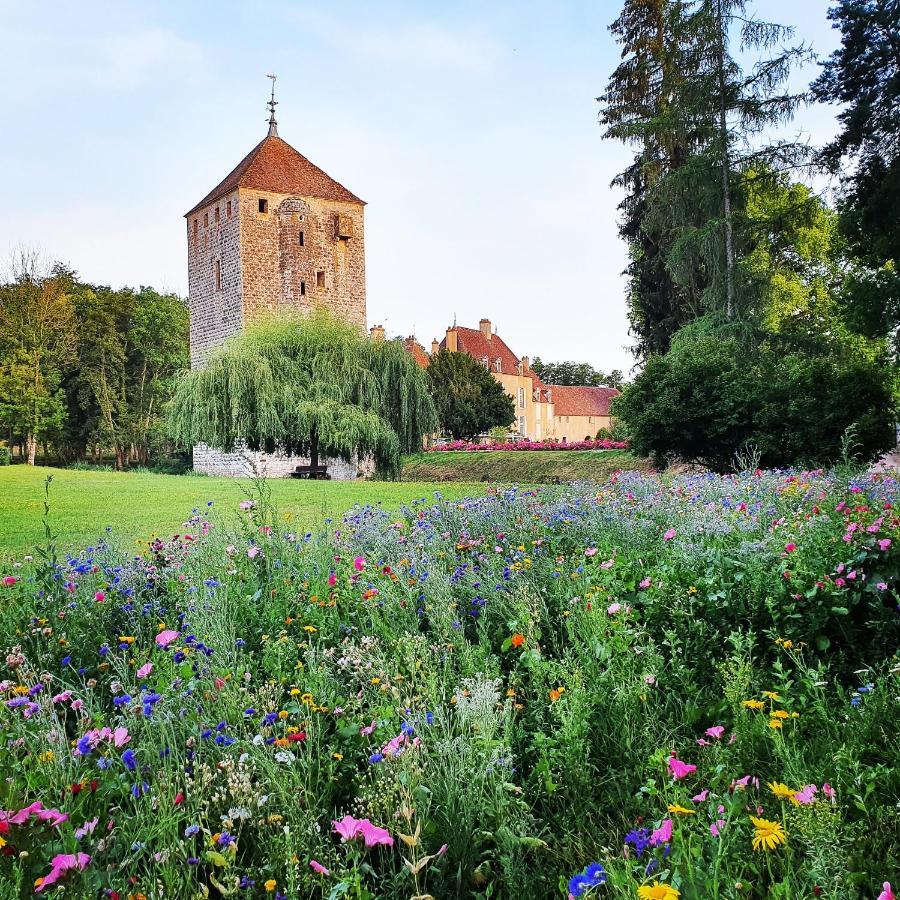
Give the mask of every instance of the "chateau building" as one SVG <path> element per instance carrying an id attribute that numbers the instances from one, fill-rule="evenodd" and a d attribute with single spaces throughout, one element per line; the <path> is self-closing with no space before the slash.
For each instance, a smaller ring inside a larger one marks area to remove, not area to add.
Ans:
<path id="1" fill-rule="evenodd" d="M 442 341 L 432 341 L 432 354 L 444 350 L 467 353 L 487 368 L 513 400 L 516 412 L 515 429 L 521 437 L 536 441 L 549 440 L 571 442 L 594 438 L 600 429 L 610 427 L 610 402 L 620 391 L 607 387 L 545 385 L 530 367 L 528 356 L 517 357 L 493 329 L 489 319 L 481 319 L 477 329 L 454 326 L 448 328 Z M 407 349 L 421 366 L 427 367 L 430 357 L 412 336 L 405 340 Z"/>
<path id="2" fill-rule="evenodd" d="M 215 187 L 186 214 L 188 257 L 191 366 L 202 368 L 211 350 L 258 318 L 287 311 L 307 310 L 322 304 L 363 331 L 366 325 L 364 202 L 279 137 L 274 112 L 276 101 L 272 92 L 268 135 Z M 212 474 L 248 475 L 254 467 L 266 475 L 286 474 L 302 461 L 286 457 L 242 452 L 227 455 L 202 446 L 194 449 L 194 469 Z M 338 477 L 356 476 L 355 468 L 329 461 L 329 472 Z"/>

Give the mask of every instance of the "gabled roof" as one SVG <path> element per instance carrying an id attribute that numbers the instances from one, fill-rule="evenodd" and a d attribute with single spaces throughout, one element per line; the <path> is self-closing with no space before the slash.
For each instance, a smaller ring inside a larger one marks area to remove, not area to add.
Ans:
<path id="1" fill-rule="evenodd" d="M 610 401 L 620 393 L 617 389 L 605 387 L 569 386 L 548 386 L 552 394 L 552 399 L 554 406 L 554 415 L 581 416 L 608 416 L 610 412 Z"/>
<path id="2" fill-rule="evenodd" d="M 481 362 L 484 358 L 488 358 L 488 367 L 491 372 L 497 372 L 496 359 L 500 359 L 500 372 L 504 374 L 519 375 L 519 360 L 500 337 L 496 334 L 492 334 L 490 339 L 486 338 L 479 329 L 456 327 L 457 339 L 457 351 L 466 353 Z M 440 343 L 441 349 L 446 349 L 446 336 Z"/>
<path id="3" fill-rule="evenodd" d="M 430 361 L 430 357 L 422 345 L 418 342 L 414 336 L 410 336 L 404 339 L 404 345 L 407 351 L 418 365 L 423 369 L 428 368 Z"/>
<path id="4" fill-rule="evenodd" d="M 239 187 L 293 195 L 361 204 L 365 203 L 279 137 L 270 135 L 263 139 L 237 166 L 233 171 L 185 215 L 188 216 L 222 196 Z"/>

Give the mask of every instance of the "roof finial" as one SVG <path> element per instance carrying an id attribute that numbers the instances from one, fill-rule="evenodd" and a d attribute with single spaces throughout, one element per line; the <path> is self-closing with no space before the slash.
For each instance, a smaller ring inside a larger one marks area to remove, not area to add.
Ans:
<path id="1" fill-rule="evenodd" d="M 275 99 L 274 95 L 275 83 L 277 79 L 277 75 L 268 73 L 267 77 L 271 79 L 272 83 L 271 93 L 271 97 L 266 106 L 270 111 L 268 136 L 278 136 L 277 127 L 277 122 L 275 116 L 275 106 L 279 103 Z"/>

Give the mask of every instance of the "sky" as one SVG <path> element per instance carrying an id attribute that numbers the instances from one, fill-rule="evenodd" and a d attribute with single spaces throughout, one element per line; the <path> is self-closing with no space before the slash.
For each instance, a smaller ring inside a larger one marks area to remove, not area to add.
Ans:
<path id="1" fill-rule="evenodd" d="M 277 73 L 279 135 L 366 202 L 367 303 L 369 324 L 383 324 L 390 336 L 415 334 L 426 347 L 452 323 L 474 327 L 485 316 L 517 355 L 585 361 L 603 370 L 632 368 L 625 303 L 625 247 L 615 230 L 620 193 L 609 184 L 631 157 L 628 148 L 602 137 L 595 101 L 619 59 L 607 27 L 620 11 L 620 0 L 439 0 L 349 0 L 333 5 L 302 0 L 155 2 L 42 2 L 0 1 L 0 164 L 6 173 L 4 214 L 0 218 L 0 261 L 22 246 L 74 267 L 83 279 L 116 287 L 146 285 L 187 295 L 187 247 L 183 214 L 221 180 L 266 133 L 269 72 Z M 826 0 L 749 0 L 758 16 L 797 26 L 797 35 L 825 57 L 839 42 L 826 17 Z M 812 106 L 801 111 L 792 127 L 819 144 L 834 134 L 834 109 Z M 818 70 L 813 64 L 794 78 L 803 87 Z"/>

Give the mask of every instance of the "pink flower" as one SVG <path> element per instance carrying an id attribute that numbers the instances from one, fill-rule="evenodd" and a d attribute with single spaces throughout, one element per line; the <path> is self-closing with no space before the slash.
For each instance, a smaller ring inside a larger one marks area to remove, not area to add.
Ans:
<path id="1" fill-rule="evenodd" d="M 167 629 L 158 633 L 155 640 L 157 647 L 164 648 L 168 647 L 172 642 L 178 638 L 180 632 L 171 629 Z"/>
<path id="2" fill-rule="evenodd" d="M 650 577 L 646 577 L 640 581 L 639 586 L 644 589 L 648 588 L 652 583 Z"/>
<path id="3" fill-rule="evenodd" d="M 386 829 L 373 825 L 367 818 L 358 823 L 358 833 L 364 838 L 365 846 L 368 848 L 379 845 L 393 846 L 394 840 Z"/>
<path id="4" fill-rule="evenodd" d="M 896 897 L 892 889 L 890 882 L 885 881 L 883 884 L 883 889 L 876 900 L 896 900 Z"/>
<path id="5" fill-rule="evenodd" d="M 586 557 L 592 557 L 597 554 L 598 550 L 594 547 L 589 547 L 584 551 Z"/>
<path id="6" fill-rule="evenodd" d="M 691 798 L 693 802 L 704 802 L 707 798 L 709 794 L 709 789 L 705 789 L 696 795 Z"/>
<path id="7" fill-rule="evenodd" d="M 14 576 L 5 576 L 3 579 L 3 585 L 6 587 L 11 587 L 17 583 L 18 579 Z"/>
<path id="8" fill-rule="evenodd" d="M 883 551 L 887 550 L 891 545 L 891 540 L 886 538 L 879 540 L 878 544 L 879 548 Z"/>
<path id="9" fill-rule="evenodd" d="M 260 548 L 254 545 L 250 547 L 247 551 L 247 557 L 251 559 L 255 558 L 260 552 Z"/>
<path id="10" fill-rule="evenodd" d="M 448 844 L 444 843 L 439 849 L 436 854 L 437 857 L 441 856 L 446 852 L 448 848 Z"/>
<path id="11" fill-rule="evenodd" d="M 677 533 L 674 528 L 670 528 L 664 533 L 663 538 L 665 541 L 669 541 L 675 537 Z"/>
<path id="12" fill-rule="evenodd" d="M 650 842 L 653 846 L 663 843 L 667 843 L 672 840 L 673 828 L 673 820 L 670 817 L 662 822 L 660 828 L 654 830 L 651 835 Z"/>
<path id="13" fill-rule="evenodd" d="M 725 820 L 720 818 L 716 820 L 716 822 L 710 825 L 710 832 L 714 837 L 718 837 L 722 828 L 723 828 L 726 823 Z"/>
<path id="14" fill-rule="evenodd" d="M 785 547 L 785 553 L 792 553 L 796 551 L 796 544 L 793 542 L 788 542 Z"/>
<path id="15" fill-rule="evenodd" d="M 70 870 L 83 871 L 90 862 L 91 856 L 80 852 L 76 854 L 61 854 L 52 858 L 50 872 L 40 880 L 40 884 L 36 887 L 35 892 L 40 892 L 54 884 Z"/>
<path id="16" fill-rule="evenodd" d="M 815 801 L 815 795 L 818 791 L 816 784 L 808 784 L 800 791 L 795 793 L 794 797 L 797 802 L 802 805 L 812 805 Z"/>
<path id="17" fill-rule="evenodd" d="M 724 726 L 715 726 L 707 729 L 705 732 L 706 735 L 717 740 L 721 738 L 724 732 Z"/>
<path id="18" fill-rule="evenodd" d="M 309 862 L 310 867 L 318 874 L 330 876 L 330 871 L 324 866 L 314 859 L 311 859 Z"/>
<path id="19" fill-rule="evenodd" d="M 113 730 L 112 739 L 115 747 L 120 748 L 129 742 L 131 738 L 126 727 L 118 727 Z"/>
<path id="20" fill-rule="evenodd" d="M 341 836 L 343 843 L 352 840 L 357 836 L 357 831 L 359 823 L 355 818 L 349 815 L 345 815 L 341 820 L 333 820 L 333 831 Z"/>
<path id="21" fill-rule="evenodd" d="M 146 663 L 137 670 L 136 674 L 138 679 L 144 679 L 152 673 L 154 667 L 152 663 Z"/>
<path id="22" fill-rule="evenodd" d="M 354 559 L 354 563 L 353 563 L 355 571 L 363 571 L 365 567 L 366 563 L 364 557 L 359 556 Z"/>
<path id="23" fill-rule="evenodd" d="M 614 615 L 621 611 L 622 608 L 620 603 L 617 602 L 610 605 L 607 609 L 607 613 L 610 615 Z"/>
<path id="24" fill-rule="evenodd" d="M 680 780 L 686 777 L 696 771 L 697 766 L 683 762 L 672 756 L 668 761 L 668 767 L 672 775 L 675 780 Z"/>
<path id="25" fill-rule="evenodd" d="M 336 585 L 337 579 L 336 573 L 331 572 L 328 578 L 327 582 L 329 587 L 333 587 Z"/>
<path id="26" fill-rule="evenodd" d="M 371 735 L 374 731 L 377 724 L 374 719 L 369 726 L 361 727 L 360 730 L 360 734 L 366 736 Z"/>
<path id="27" fill-rule="evenodd" d="M 99 603 L 104 601 L 107 597 L 103 591 L 97 591 L 94 596 L 94 600 Z"/>
<path id="28" fill-rule="evenodd" d="M 879 582 L 876 584 L 876 588 L 880 591 L 882 591 L 887 590 L 888 586 L 885 582 Z"/>
<path id="29" fill-rule="evenodd" d="M 831 787 L 829 783 L 823 783 L 823 792 L 831 801 L 833 805 L 836 803 L 836 791 Z"/>
<path id="30" fill-rule="evenodd" d="M 244 500 L 239 503 L 239 508 L 246 511 L 252 509 L 255 505 L 255 501 L 251 500 Z"/>
<path id="31" fill-rule="evenodd" d="M 75 835 L 76 839 L 81 839 L 94 831 L 98 823 L 98 817 L 95 817 L 91 820 L 85 821 L 83 825 L 75 830 Z"/>
<path id="32" fill-rule="evenodd" d="M 70 708 L 74 711 L 79 711 L 84 707 L 84 702 L 81 698 L 77 698 L 70 703 Z"/>
<path id="33" fill-rule="evenodd" d="M 72 696 L 71 690 L 66 690 L 59 694 L 53 696 L 52 701 L 54 703 L 67 702 Z"/>

